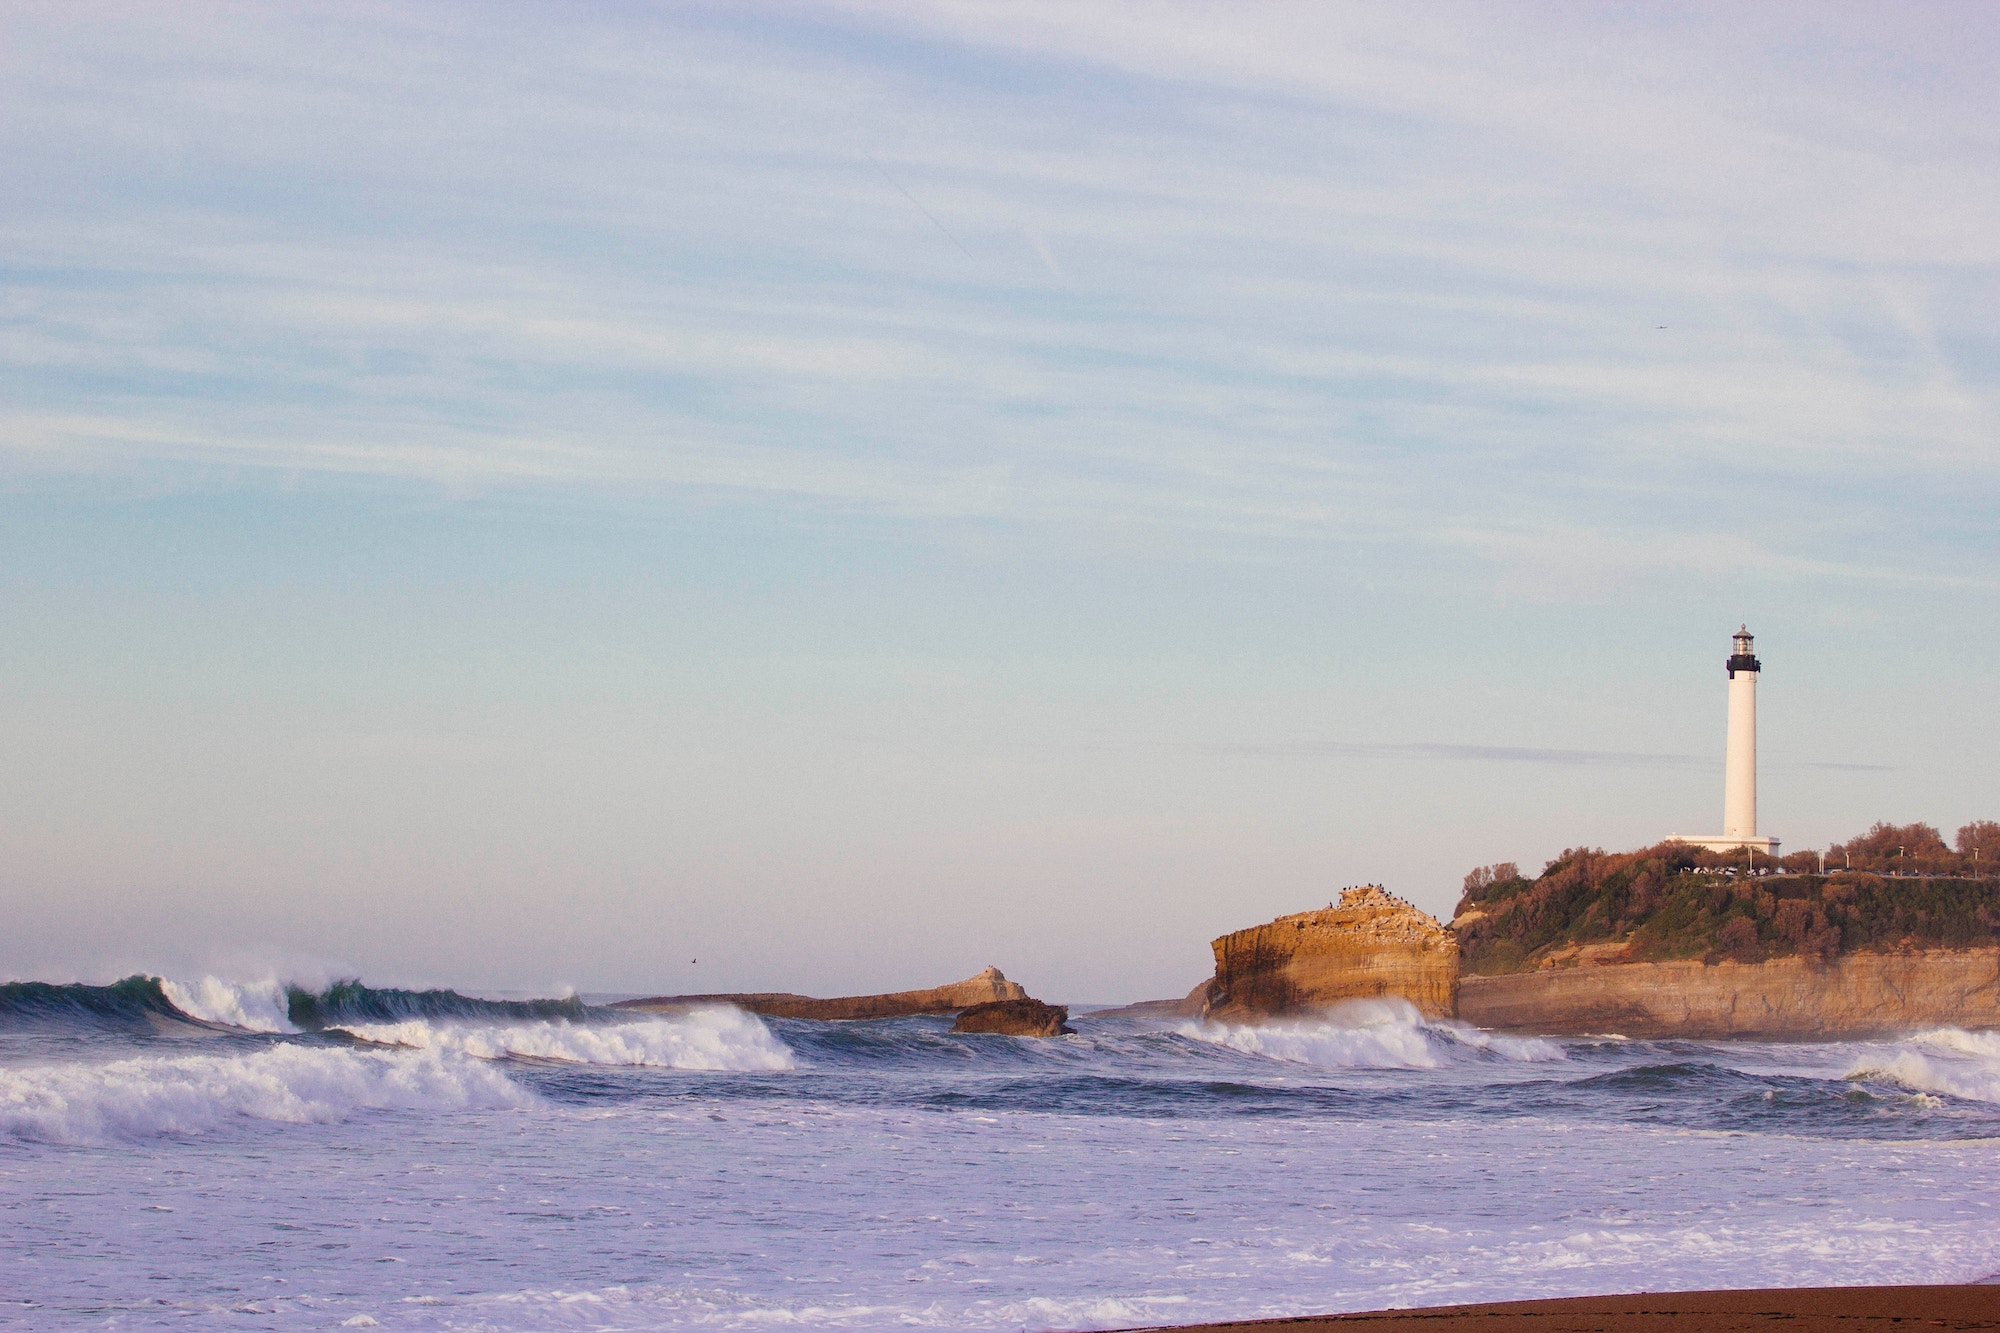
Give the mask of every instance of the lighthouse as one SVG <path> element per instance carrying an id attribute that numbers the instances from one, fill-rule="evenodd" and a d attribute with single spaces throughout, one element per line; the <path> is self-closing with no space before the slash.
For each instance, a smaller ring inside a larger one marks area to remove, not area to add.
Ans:
<path id="1" fill-rule="evenodd" d="M 1754 640 L 1745 625 L 1732 638 L 1732 652 L 1725 665 L 1729 677 L 1723 823 L 1723 838 L 1747 841 L 1756 839 L 1756 688 L 1761 664 L 1754 654 Z"/>
<path id="2" fill-rule="evenodd" d="M 1728 851 L 1746 849 L 1776 857 L 1780 840 L 1757 835 L 1756 757 L 1756 691 L 1762 665 L 1754 652 L 1754 637 L 1744 624 L 1732 637 L 1731 652 L 1725 663 L 1728 685 L 1722 834 L 1714 837 L 1673 837 L 1711 850 Z"/>

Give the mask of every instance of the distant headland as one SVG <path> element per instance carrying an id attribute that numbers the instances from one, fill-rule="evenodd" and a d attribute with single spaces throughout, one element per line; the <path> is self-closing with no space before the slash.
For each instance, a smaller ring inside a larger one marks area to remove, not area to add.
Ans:
<path id="1" fill-rule="evenodd" d="M 1581 847 L 1563 852 L 1531 880 L 1508 862 L 1469 873 L 1454 919 L 1446 926 L 1376 886 L 1347 890 L 1338 905 L 1223 936 L 1213 942 L 1217 972 L 1173 1010 L 1189 1015 L 1245 1022 L 1284 1017 L 1355 999 L 1403 999 L 1430 1017 L 1452 1016 L 1486 1028 L 1551 1034 L 1612 1033 L 1640 1037 L 1800 1039 L 1881 1034 L 1927 1026 L 2000 1027 L 2000 875 L 2000 822 L 1977 821 L 1960 828 L 1954 848 L 1931 825 L 1878 825 L 1827 853 L 1800 853 L 1752 868 L 1749 849 L 1718 851 L 1674 841 L 1622 854 Z"/>
<path id="2" fill-rule="evenodd" d="M 1531 880 L 1509 861 L 1470 873 L 1449 927 L 1373 885 L 1347 891 L 1338 904 L 1215 939 L 1216 973 L 1182 1001 L 1140 1007 L 1250 1022 L 1355 999 L 1397 998 L 1432 1016 L 1449 1014 L 1481 1026 L 1556 1034 L 1615 1032 L 1635 1036 L 1791 1038 L 1875 1034 L 1939 1025 L 2000 1027 L 2000 823 L 1982 819 L 1961 827 L 1952 845 L 1930 824 L 1883 824 L 1827 850 L 1781 854 L 1781 841 L 1758 830 L 1756 698 L 1763 665 L 1746 624 L 1733 635 L 1724 666 L 1727 688 L 1722 831 L 1614 854 L 1586 847 L 1567 849 Z"/>

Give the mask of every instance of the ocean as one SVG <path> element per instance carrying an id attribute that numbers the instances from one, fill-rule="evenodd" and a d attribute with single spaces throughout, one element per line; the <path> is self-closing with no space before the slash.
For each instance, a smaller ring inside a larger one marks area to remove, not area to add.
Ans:
<path id="1" fill-rule="evenodd" d="M 1892 1041 L 1786 1045 L 1501 1038 L 1378 1003 L 1260 1030 L 1084 1012 L 1074 1036 L 1045 1040 L 950 1035 L 948 1018 L 836 1024 L 761 1019 L 730 1009 L 639 1016 L 576 1000 L 529 1005 L 349 986 L 318 1001 L 322 1030 L 298 1032 L 282 985 L 134 979 L 112 987 L 0 986 L 0 1326 L 28 1329 L 1086 1329 L 1588 1293 L 1744 1286 L 1976 1281 L 2000 1270 L 2000 1037 L 1942 1029 Z"/>

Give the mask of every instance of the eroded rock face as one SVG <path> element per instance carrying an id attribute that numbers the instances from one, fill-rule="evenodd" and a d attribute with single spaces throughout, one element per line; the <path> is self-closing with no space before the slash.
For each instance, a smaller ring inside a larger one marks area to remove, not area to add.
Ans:
<path id="1" fill-rule="evenodd" d="M 976 1005 L 961 1012 L 952 1030 L 956 1033 L 986 1033 L 1030 1037 L 1050 1037 L 1072 1033 L 1073 1029 L 1066 1026 L 1068 1011 L 1067 1006 L 1052 1006 L 1031 998 L 1021 998 L 995 1001 Z"/>
<path id="2" fill-rule="evenodd" d="M 1578 957 L 1572 964 L 1501 976 L 1465 976 L 1459 984 L 1458 1017 L 1479 1027 L 1556 1035 L 1615 1033 L 1636 1038 L 1656 1037 L 1788 1039 L 1872 1036 L 1937 1026 L 2000 1028 L 2000 948 L 1846 954 L 1823 963 L 1792 956 L 1756 963 L 1688 960 L 1647 963 Z"/>
<path id="3" fill-rule="evenodd" d="M 1297 1013 L 1353 999 L 1406 999 L 1427 1017 L 1450 1017 L 1456 1008 L 1459 952 L 1457 938 L 1434 918 L 1376 885 L 1344 890 L 1338 906 L 1279 918 L 1268 924 L 1229 934 L 1211 942 L 1217 964 L 1214 978 L 1184 1001 L 1184 1011 L 1224 1021 L 1251 1021 Z"/>
<path id="4" fill-rule="evenodd" d="M 618 1002 L 615 1007 L 649 1011 L 680 1010 L 707 1004 L 727 1004 L 766 1016 L 831 1020 L 874 1019 L 952 1013 L 993 1002 L 1029 999 L 1023 986 L 1007 980 L 997 968 L 989 966 L 976 976 L 957 983 L 929 989 L 872 995 L 823 999 L 788 993 L 728 993 L 656 997 Z"/>

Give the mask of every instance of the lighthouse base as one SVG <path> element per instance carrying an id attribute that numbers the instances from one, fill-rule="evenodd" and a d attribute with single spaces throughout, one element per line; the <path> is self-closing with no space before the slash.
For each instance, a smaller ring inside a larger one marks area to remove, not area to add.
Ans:
<path id="1" fill-rule="evenodd" d="M 1711 851 L 1731 851 L 1748 849 L 1776 858 L 1779 854 L 1780 840 L 1772 837 L 1689 836 L 1677 834 L 1669 835 L 1670 840 L 1679 841 Z"/>

